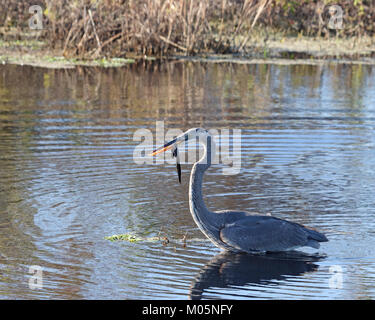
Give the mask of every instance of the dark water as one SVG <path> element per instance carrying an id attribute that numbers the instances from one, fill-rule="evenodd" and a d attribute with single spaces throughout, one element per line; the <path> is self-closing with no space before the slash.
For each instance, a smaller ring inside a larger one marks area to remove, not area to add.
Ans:
<path id="1" fill-rule="evenodd" d="M 307 66 L 171 63 L 131 66 L 119 69 L 94 69 L 56 70 L 8 65 L 0 66 L 0 299 L 110 299 L 141 298 L 184 299 L 191 298 L 270 299 L 374 299 L 375 294 L 375 70 L 370 66 L 352 65 Z M 187 195 L 190 166 L 183 166 L 183 183 L 179 186 L 173 165 L 135 164 L 132 151 L 139 142 L 133 141 L 134 132 L 141 128 L 155 130 L 155 120 L 164 120 L 166 128 L 186 129 L 193 127 L 240 129 L 242 134 L 241 171 L 238 175 L 222 176 L 220 164 L 212 167 L 206 175 L 204 188 L 207 205 L 212 209 L 235 209 L 268 213 L 314 227 L 326 234 L 330 241 L 317 250 L 304 250 L 305 254 L 290 253 L 261 256 L 223 254 L 200 234 L 190 215 Z M 168 237 L 171 243 L 164 245 L 160 242 L 110 242 L 103 237 L 124 233 Z M 42 288 L 30 288 L 32 273 L 29 266 L 42 267 Z M 187 236 L 186 245 L 180 240 Z"/>

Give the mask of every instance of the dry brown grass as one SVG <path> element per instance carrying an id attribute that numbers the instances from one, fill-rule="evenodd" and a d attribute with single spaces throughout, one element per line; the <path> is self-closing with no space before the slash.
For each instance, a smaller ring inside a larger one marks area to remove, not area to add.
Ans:
<path id="1" fill-rule="evenodd" d="M 106 52 L 110 55 L 122 56 L 131 53 L 146 55 L 156 55 L 163 56 L 171 53 L 180 52 L 190 55 L 196 53 L 209 51 L 218 53 L 233 52 L 240 52 L 245 46 L 250 36 L 251 31 L 264 9 L 271 4 L 273 0 L 223 0 L 219 1 L 209 0 L 158 0 L 98 1 L 94 7 L 89 0 L 79 3 L 74 2 L 67 6 L 63 6 L 59 1 L 51 0 L 47 2 L 48 19 L 51 25 L 51 38 L 54 44 L 63 41 L 64 53 L 68 56 L 72 55 L 96 57 Z"/>
<path id="2" fill-rule="evenodd" d="M 57 1 L 48 1 L 48 17 L 51 23 L 51 38 L 56 45 L 63 42 L 64 54 L 72 55 L 96 57 L 104 53 L 119 56 L 131 53 L 147 55 L 164 55 L 172 51 L 181 51 L 190 54 L 207 47 L 207 28 L 208 0 L 204 0 L 197 2 L 182 0 L 176 1 L 170 0 L 112 1 L 98 1 L 96 6 L 90 5 L 89 1 L 71 4 L 63 9 L 61 3 Z"/>
<path id="3" fill-rule="evenodd" d="M 83 58 L 97 58 L 103 56 L 115 56 L 144 55 L 163 56 L 173 54 L 177 52 L 192 55 L 197 53 L 212 52 L 216 53 L 243 52 L 252 37 L 256 36 L 255 26 L 265 29 L 265 37 L 267 41 L 269 28 L 285 34 L 312 36 L 358 36 L 375 34 L 375 3 L 371 0 L 359 0 L 355 1 L 311 0 L 296 1 L 284 0 L 96 0 L 70 1 L 46 0 L 32 1 L 0 0 L 0 24 L 7 26 L 15 26 L 21 29 L 27 27 L 27 20 L 30 16 L 27 9 L 31 4 L 40 3 L 44 10 L 44 37 L 52 48 L 62 48 L 65 56 L 77 56 Z M 345 13 L 344 17 L 345 29 L 329 31 L 322 21 L 328 21 L 328 6 L 333 3 L 341 5 Z"/>

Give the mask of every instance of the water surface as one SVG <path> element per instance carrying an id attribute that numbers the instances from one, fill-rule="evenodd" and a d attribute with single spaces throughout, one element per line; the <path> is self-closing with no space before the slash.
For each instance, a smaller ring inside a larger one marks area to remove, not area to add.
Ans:
<path id="1" fill-rule="evenodd" d="M 324 66 L 295 65 L 291 66 L 171 62 L 133 65 L 118 69 L 80 68 L 72 70 L 52 70 L 34 67 L 7 65 L 0 66 L 0 298 L 5 299 L 219 299 L 375 299 L 375 169 L 375 70 L 370 66 L 335 64 Z M 238 175 L 223 176 L 220 165 L 213 166 L 206 174 L 204 188 L 206 203 L 213 210 L 226 209 L 254 211 L 283 218 L 314 227 L 327 235 L 330 241 L 317 250 L 304 250 L 305 254 L 278 254 L 259 256 L 223 254 L 200 233 L 189 213 L 187 192 L 190 166 L 183 165 L 182 185 L 178 184 L 174 165 L 136 164 L 133 159 L 134 148 L 139 142 L 132 141 L 136 129 L 155 130 L 155 121 L 165 120 L 165 127 L 185 130 L 192 127 L 241 129 L 241 171 Z M 165 246 L 160 242 L 110 242 L 103 237 L 122 233 L 167 237 L 171 242 Z M 31 289 L 29 267 L 36 265 L 43 269 L 43 288 Z M 186 234 L 186 246 L 182 240 Z"/>

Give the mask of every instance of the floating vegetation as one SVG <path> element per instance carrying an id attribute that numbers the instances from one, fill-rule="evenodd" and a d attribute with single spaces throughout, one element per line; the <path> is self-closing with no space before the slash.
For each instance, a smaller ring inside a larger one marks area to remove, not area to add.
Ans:
<path id="1" fill-rule="evenodd" d="M 163 245 L 165 245 L 169 243 L 169 241 L 167 237 L 162 237 L 162 238 L 158 236 L 154 237 L 142 237 L 131 234 L 118 234 L 110 236 L 104 237 L 105 240 L 114 241 L 126 241 L 134 243 L 137 242 L 156 242 L 160 241 Z"/>
<path id="2" fill-rule="evenodd" d="M 162 239 L 162 243 L 165 247 L 169 242 L 169 239 L 167 237 L 163 237 Z"/>
<path id="3" fill-rule="evenodd" d="M 187 231 L 182 238 L 174 239 L 169 238 L 168 236 L 164 234 L 162 236 L 162 231 L 160 231 L 157 236 L 149 237 L 138 236 L 138 235 L 128 233 L 126 234 L 117 234 L 110 236 L 103 237 L 105 239 L 113 242 L 118 241 L 126 241 L 131 243 L 144 242 L 148 242 L 159 243 L 163 246 L 172 245 L 174 246 L 174 250 L 176 251 L 176 245 L 186 248 L 188 243 L 199 242 L 197 243 L 208 241 L 208 239 L 191 239 L 187 240 Z"/>
<path id="4" fill-rule="evenodd" d="M 134 235 L 128 234 L 121 234 L 117 235 L 114 235 L 105 237 L 104 239 L 112 241 L 124 241 L 133 242 L 142 241 L 142 238 L 140 238 Z"/>
<path id="5" fill-rule="evenodd" d="M 154 242 L 162 240 L 158 237 L 140 237 L 135 235 L 129 234 L 118 234 L 120 235 L 116 235 L 108 236 L 104 238 L 105 240 L 116 241 L 120 241 L 137 242 L 141 241 L 144 242 Z"/>

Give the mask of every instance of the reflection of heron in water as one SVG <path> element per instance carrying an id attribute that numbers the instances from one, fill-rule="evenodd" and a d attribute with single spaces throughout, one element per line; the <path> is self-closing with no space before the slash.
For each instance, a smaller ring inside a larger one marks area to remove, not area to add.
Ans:
<path id="1" fill-rule="evenodd" d="M 264 216 L 248 212 L 232 211 L 226 211 L 212 212 L 207 209 L 204 203 L 202 193 L 202 185 L 204 172 L 211 166 L 211 160 L 215 147 L 211 136 L 208 131 L 200 128 L 189 130 L 163 146 L 155 150 L 152 154 L 153 155 L 172 149 L 173 154 L 177 159 L 177 167 L 180 180 L 181 169 L 178 162 L 177 145 L 182 142 L 198 138 L 205 148 L 204 156 L 194 164 L 191 173 L 189 192 L 189 198 L 190 210 L 194 220 L 203 233 L 218 247 L 234 252 L 273 252 L 289 250 L 304 246 L 309 246 L 315 248 L 319 248 L 319 242 L 324 242 L 329 240 L 324 235 L 316 231 L 296 223 L 269 216 Z"/>
<path id="2" fill-rule="evenodd" d="M 212 288 L 221 292 L 226 292 L 221 289 L 227 289 L 233 287 L 242 287 L 246 285 L 259 284 L 266 285 L 275 280 L 281 280 L 286 279 L 291 276 L 297 276 L 307 272 L 312 272 L 317 270 L 319 266 L 313 263 L 319 261 L 322 257 L 311 255 L 307 255 L 300 252 L 292 251 L 287 252 L 273 253 L 265 255 L 255 255 L 239 253 L 224 252 L 213 257 L 201 270 L 194 280 L 190 288 L 189 298 L 193 300 L 202 299 L 205 290 Z M 259 297 L 254 294 L 255 299 Z"/>

